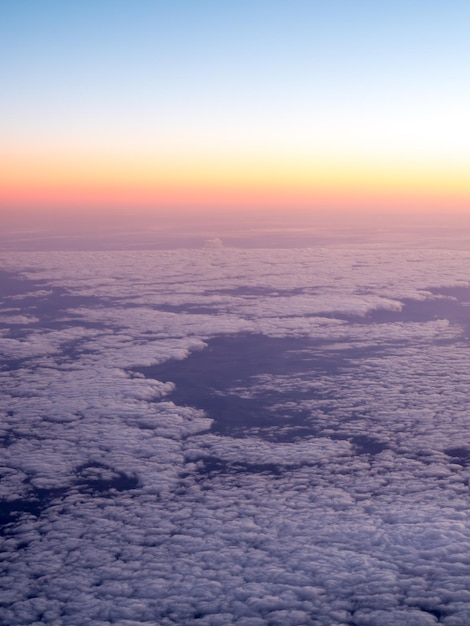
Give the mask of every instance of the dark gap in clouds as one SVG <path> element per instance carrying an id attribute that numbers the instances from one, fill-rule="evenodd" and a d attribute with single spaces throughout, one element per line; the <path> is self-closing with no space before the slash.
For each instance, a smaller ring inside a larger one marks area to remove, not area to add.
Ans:
<path id="1" fill-rule="evenodd" d="M 60 354 L 54 354 L 54 367 L 58 367 L 60 370 L 60 366 L 68 363 L 85 355 L 95 354 L 96 350 L 88 348 L 83 348 L 83 344 L 87 344 L 90 345 L 90 336 L 85 336 L 76 339 L 72 339 L 68 341 L 62 341 L 60 347 Z M 81 322 L 76 326 L 73 324 L 64 324 L 64 329 L 75 328 L 81 328 L 85 327 L 95 330 L 110 331 L 110 325 L 106 324 L 83 324 Z M 34 359 L 31 359 L 32 362 L 34 367 Z"/>
<path id="2" fill-rule="evenodd" d="M 73 295 L 66 288 L 60 287 L 52 287 L 46 284 L 41 286 L 41 289 L 46 289 L 51 293 L 35 296 L 28 296 L 21 300 L 16 301 L 23 311 L 39 317 L 39 323 L 29 325 L 32 327 L 45 327 L 55 329 L 61 329 L 66 327 L 73 326 L 73 319 L 61 320 L 57 318 L 61 315 L 68 314 L 68 310 L 79 307 L 98 308 L 109 307 L 111 303 L 108 299 L 100 298 L 96 296 Z M 80 326 L 91 328 L 102 328 L 103 326 L 80 319 L 78 321 Z"/>
<path id="3" fill-rule="evenodd" d="M 14 444 L 17 439 L 10 430 L 6 435 L 0 436 L 0 448 L 7 448 L 11 445 Z"/>
<path id="4" fill-rule="evenodd" d="M 0 364 L 0 371 L 5 371 L 10 372 L 19 370 L 23 368 L 23 367 L 31 362 L 31 358 L 27 357 L 16 359 L 10 359 L 5 357 Z M 18 333 L 9 337 L 11 338 L 20 339 L 23 335 Z"/>
<path id="5" fill-rule="evenodd" d="M 31 496 L 28 498 L 17 499 L 9 501 L 0 501 L 0 534 L 7 532 L 10 526 L 15 523 L 22 514 L 29 514 L 37 518 L 54 502 L 66 496 L 69 491 L 67 487 L 51 488 L 36 488 L 32 487 L 30 492 Z"/>
<path id="6" fill-rule="evenodd" d="M 280 464 L 270 463 L 253 463 L 242 461 L 230 461 L 213 456 L 205 458 L 198 462 L 200 466 L 197 472 L 204 475 L 227 474 L 238 474 L 242 473 L 257 474 L 263 474 L 275 476 L 279 476 L 287 469 L 292 469 L 292 466 L 287 467 Z"/>
<path id="7" fill-rule="evenodd" d="M 388 444 L 373 437 L 364 434 L 362 435 L 356 435 L 351 437 L 345 434 L 330 434 L 332 440 L 347 440 L 351 442 L 355 451 L 359 455 L 369 455 L 373 456 L 379 454 L 385 450 L 389 449 Z"/>
<path id="8" fill-rule="evenodd" d="M 437 619 L 439 624 L 443 622 L 439 621 L 444 617 L 450 613 L 444 609 L 434 608 L 422 605 L 414 605 L 410 604 L 406 606 L 408 606 L 411 608 L 415 608 L 423 612 L 431 615 Z"/>
<path id="9" fill-rule="evenodd" d="M 233 461 L 214 456 L 211 456 L 202 458 L 197 461 L 197 469 L 194 471 L 184 471 L 180 473 L 179 478 L 183 481 L 180 485 L 184 493 L 184 482 L 187 478 L 203 484 L 207 481 L 217 477 L 234 477 L 245 474 L 250 476 L 254 475 L 263 476 L 273 480 L 285 478 L 287 474 L 307 468 L 319 467 L 318 463 L 312 463 L 308 462 L 296 463 L 288 462 L 284 463 L 260 462 L 259 463 L 239 460 Z M 178 494 L 178 487 L 174 492 Z"/>
<path id="10" fill-rule="evenodd" d="M 401 300 L 403 307 L 401 311 L 395 311 L 384 309 L 378 309 L 370 312 L 363 317 L 355 315 L 348 315 L 326 312 L 323 316 L 349 321 L 358 324 L 381 324 L 401 322 L 428 322 L 446 318 L 452 324 L 458 324 L 465 328 L 466 333 L 470 334 L 470 291 L 470 287 L 451 287 L 449 288 L 430 288 L 426 290 L 437 296 L 444 296 L 444 298 L 420 300 L 406 298 Z M 454 300 L 448 298 L 456 298 Z"/>
<path id="11" fill-rule="evenodd" d="M 18 277 L 18 275 L 12 272 L 4 270 L 0 270 L 0 298 L 5 298 L 22 294 L 31 291 L 45 288 L 45 281 L 36 281 L 22 277 Z"/>
<path id="12" fill-rule="evenodd" d="M 5 328 L 9 331 L 7 336 L 16 339 L 27 337 L 31 329 L 61 330 L 78 326 L 85 328 L 101 330 L 109 328 L 109 324 L 102 324 L 68 316 L 68 309 L 80 307 L 99 308 L 110 306 L 111 300 L 94 296 L 73 295 L 66 287 L 52 287 L 47 281 L 22 278 L 11 272 L 0 270 L 0 301 L 7 308 L 18 308 L 17 315 L 31 315 L 39 319 L 24 325 L 0 324 L 0 327 Z M 8 360 L 8 369 L 18 369 L 24 360 Z M 60 319 L 60 315 L 67 315 L 67 319 Z M 39 294 L 27 295 L 32 292 L 43 292 Z M 26 295 L 21 298 L 15 298 L 22 295 Z"/>
<path id="13" fill-rule="evenodd" d="M 444 453 L 450 457 L 451 457 L 453 463 L 459 464 L 463 466 L 463 467 L 467 467 L 470 463 L 470 449 L 462 447 L 457 447 L 451 448 L 444 449 Z"/>
<path id="14" fill-rule="evenodd" d="M 9 430 L 4 434 L 0 436 L 0 448 L 7 448 L 12 445 L 20 439 L 21 435 L 17 434 L 17 433 L 9 424 Z M 14 418 L 15 412 L 10 410 L 6 412 L 6 414 L 8 419 Z"/>
<path id="15" fill-rule="evenodd" d="M 422 323 L 435 321 L 439 319 L 446 319 L 452 324 L 456 324 L 465 328 L 465 332 L 470 336 L 470 306 L 470 287 L 451 287 L 449 288 L 430 288 L 426 290 L 439 298 L 420 300 L 409 298 L 401 299 L 402 309 L 398 311 L 386 309 L 378 309 L 368 312 L 365 316 L 337 312 L 329 310 L 317 313 L 315 317 L 340 320 L 359 325 L 400 323 Z M 239 286 L 241 287 L 205 291 L 204 295 L 221 295 L 238 296 L 248 298 L 281 296 L 286 297 L 298 295 L 315 295 L 319 290 L 312 288 L 281 289 L 277 290 L 261 286 Z M 217 311 L 219 304 L 206 306 L 187 304 L 177 305 L 163 304 L 153 307 L 158 310 L 178 313 L 183 312 L 195 314 L 212 314 Z M 358 291 L 358 294 L 367 295 L 368 291 Z M 445 344 L 453 339 L 442 339 Z"/>
<path id="16" fill-rule="evenodd" d="M 302 437 L 322 436 L 315 426 L 309 411 L 298 407 L 299 400 L 321 400 L 318 391 L 307 386 L 303 389 L 297 385 L 293 390 L 277 389 L 264 389 L 262 394 L 256 394 L 256 375 L 289 375 L 309 382 L 323 376 L 332 376 L 355 366 L 353 361 L 380 353 L 378 348 L 350 348 L 339 351 L 321 349 L 335 342 L 308 338 L 276 338 L 254 334 L 239 334 L 232 336 L 219 336 L 207 341 L 208 346 L 205 350 L 192 352 L 185 360 L 170 360 L 158 365 L 134 369 L 147 377 L 175 383 L 175 390 L 167 397 L 179 405 L 196 407 L 203 410 L 213 421 L 211 431 L 216 434 L 235 437 L 246 437 L 256 434 L 272 441 L 293 441 Z M 231 390 L 239 385 L 250 390 L 250 397 L 245 397 Z M 373 449 L 373 443 L 369 442 L 369 448 Z"/>
<path id="17" fill-rule="evenodd" d="M 139 482 L 136 476 L 130 476 L 123 472 L 114 469 L 102 463 L 96 462 L 82 465 L 77 468 L 77 473 L 78 479 L 75 484 L 80 487 L 80 490 L 89 493 L 104 495 L 113 491 L 127 491 L 137 489 Z"/>
<path id="18" fill-rule="evenodd" d="M 465 302 L 466 304 L 470 305 L 470 286 L 446 286 L 448 287 L 443 287 L 428 289 L 435 294 L 449 297 L 454 298 L 461 302 Z"/>
<path id="19" fill-rule="evenodd" d="M 217 314 L 218 305 L 216 304 L 213 306 L 205 306 L 193 305 L 188 303 L 188 304 L 177 305 L 165 304 L 152 305 L 148 308 L 164 312 L 175 313 L 202 314 L 200 315 L 212 315 Z M 135 308 L 135 304 L 123 304 L 121 308 Z"/>
<path id="20" fill-rule="evenodd" d="M 203 409 L 213 421 L 212 432 L 223 435 L 242 437 L 251 435 L 250 429 L 259 428 L 263 431 L 277 425 L 285 428 L 287 415 L 280 417 L 275 415 L 271 405 L 280 398 L 278 393 L 265 392 L 261 398 L 245 398 L 229 391 L 234 384 L 242 384 L 253 387 L 251 377 L 261 374 L 284 374 L 290 370 L 293 374 L 298 368 L 299 364 L 295 356 L 288 351 L 299 350 L 312 342 L 307 339 L 283 339 L 271 338 L 261 335 L 242 335 L 217 337 L 209 340 L 207 349 L 191 353 L 189 357 L 181 361 L 171 360 L 156 366 L 137 368 L 145 376 L 175 383 L 176 387 L 169 397 L 177 404 L 193 406 Z M 301 420 L 309 415 L 305 412 L 294 416 L 297 422 L 291 426 L 306 426 Z M 301 367 L 306 367 L 303 361 Z"/>
<path id="21" fill-rule="evenodd" d="M 37 518 L 52 505 L 64 499 L 69 495 L 77 491 L 90 496 L 112 497 L 116 492 L 129 491 L 136 489 L 139 483 L 136 476 L 131 476 L 123 472 L 114 469 L 107 465 L 96 462 L 82 465 L 77 468 L 77 477 L 71 486 L 51 488 L 40 488 L 29 485 L 29 497 L 7 501 L 0 501 L 0 535 L 7 533 L 23 514 L 29 514 Z"/>
<path id="22" fill-rule="evenodd" d="M 242 297 L 248 300 L 255 299 L 259 297 L 284 297 L 307 294 L 311 295 L 320 292 L 320 288 L 316 289 L 311 287 L 306 288 L 282 289 L 274 289 L 262 286 L 239 286 L 239 287 L 204 290 L 201 295 L 206 296 L 229 296 Z M 167 312 L 197 314 L 208 315 L 213 314 L 217 314 L 220 306 L 220 302 L 210 303 L 206 305 L 188 303 L 178 304 L 177 305 L 165 303 L 150 306 L 153 310 L 157 310 Z M 119 305 L 123 308 L 133 308 L 136 306 L 132 302 L 128 303 L 124 301 Z"/>
<path id="23" fill-rule="evenodd" d="M 98 304 L 108 304 L 108 300 L 104 303 L 101 299 L 96 296 L 75 296 L 69 292 L 66 288 L 60 287 L 47 287 L 51 294 L 34 297 L 28 297 L 21 301 L 32 307 L 37 313 L 43 317 L 52 317 L 59 313 L 78 306 L 89 307 L 95 306 Z"/>

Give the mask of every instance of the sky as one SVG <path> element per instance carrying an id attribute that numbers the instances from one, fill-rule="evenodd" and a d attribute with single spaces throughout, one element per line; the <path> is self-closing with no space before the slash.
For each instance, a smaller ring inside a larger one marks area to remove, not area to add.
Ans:
<path id="1" fill-rule="evenodd" d="M 470 208 L 470 82 L 470 4 L 465 0 L 399 0 L 379 3 L 367 0 L 240 0 L 234 3 L 227 0 L 85 0 L 73 3 L 56 0 L 3 0 L 0 4 L 0 78 L 3 90 L 0 108 L 0 209 L 5 224 L 84 220 L 89 224 L 136 215 L 184 220 L 208 214 L 269 217 L 281 213 L 318 217 L 338 212 L 348 215 L 413 215 L 456 214 L 466 217 Z"/>

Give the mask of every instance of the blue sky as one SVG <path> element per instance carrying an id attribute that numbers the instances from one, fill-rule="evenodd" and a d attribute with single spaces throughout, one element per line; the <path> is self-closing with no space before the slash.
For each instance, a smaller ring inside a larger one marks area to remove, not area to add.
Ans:
<path id="1" fill-rule="evenodd" d="M 271 158 L 290 161 L 397 162 L 428 163 L 465 171 L 470 164 L 470 81 L 470 3 L 452 0 L 445 3 L 432 0 L 384 2 L 333 0 L 325 2 L 311 0 L 171 1 L 87 0 L 80 2 L 17 0 L 0 6 L 1 67 L 0 76 L 4 89 L 0 130 L 4 142 L 0 160 L 17 154 L 26 171 L 28 156 L 68 155 L 136 155 L 137 159 L 163 159 L 189 155 L 196 160 L 203 156 L 234 155 L 241 160 Z"/>

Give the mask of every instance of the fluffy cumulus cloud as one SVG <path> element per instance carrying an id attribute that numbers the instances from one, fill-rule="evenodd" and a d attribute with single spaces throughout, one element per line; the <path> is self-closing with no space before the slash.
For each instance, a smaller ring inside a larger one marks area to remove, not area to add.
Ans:
<path id="1" fill-rule="evenodd" d="M 470 297 L 470 254 L 443 250 L 221 250 L 212 245 L 206 249 L 188 251 L 1 255 L 2 284 L 0 328 L 1 530 L 0 622 L 11 626 L 35 624 L 82 626 L 119 625 L 364 626 L 465 626 L 470 623 L 470 441 L 468 435 L 470 349 L 466 314 Z"/>

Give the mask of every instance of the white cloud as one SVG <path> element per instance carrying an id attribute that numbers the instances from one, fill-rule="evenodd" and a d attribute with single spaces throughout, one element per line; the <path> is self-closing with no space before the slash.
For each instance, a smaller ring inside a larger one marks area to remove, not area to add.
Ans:
<path id="1" fill-rule="evenodd" d="M 31 327 L 28 317 L 0 341 L 3 359 L 22 359 L 21 365 L 1 370 L 2 496 L 14 513 L 5 532 L 0 621 L 10 624 L 186 624 L 295 625 L 368 624 L 466 626 L 469 620 L 470 540 L 467 485 L 470 478 L 469 401 L 469 347 L 458 324 L 444 319 L 406 321 L 399 317 L 406 297 L 433 304 L 437 285 L 467 285 L 469 255 L 463 252 L 367 250 L 225 251 L 1 255 L 4 267 L 44 281 L 44 290 L 28 297 L 46 298 L 50 287 L 61 287 L 76 296 L 95 295 L 94 300 L 60 312 L 61 328 L 45 325 Z M 213 336 L 259 333 L 278 342 L 272 365 L 252 375 L 240 369 L 218 397 L 261 402 L 261 409 L 286 422 L 281 429 L 275 421 L 237 436 L 210 431 L 212 419 L 196 406 L 178 406 L 172 395 L 175 382 L 142 377 L 134 368 L 190 358 L 192 352 L 210 349 Z M 347 320 L 346 315 L 363 316 L 378 309 L 397 313 L 397 321 L 381 323 Z M 293 414 L 307 427 L 300 437 L 285 437 Z M 334 368 L 312 366 L 332 361 Z M 281 367 L 288 353 L 290 370 Z"/>

